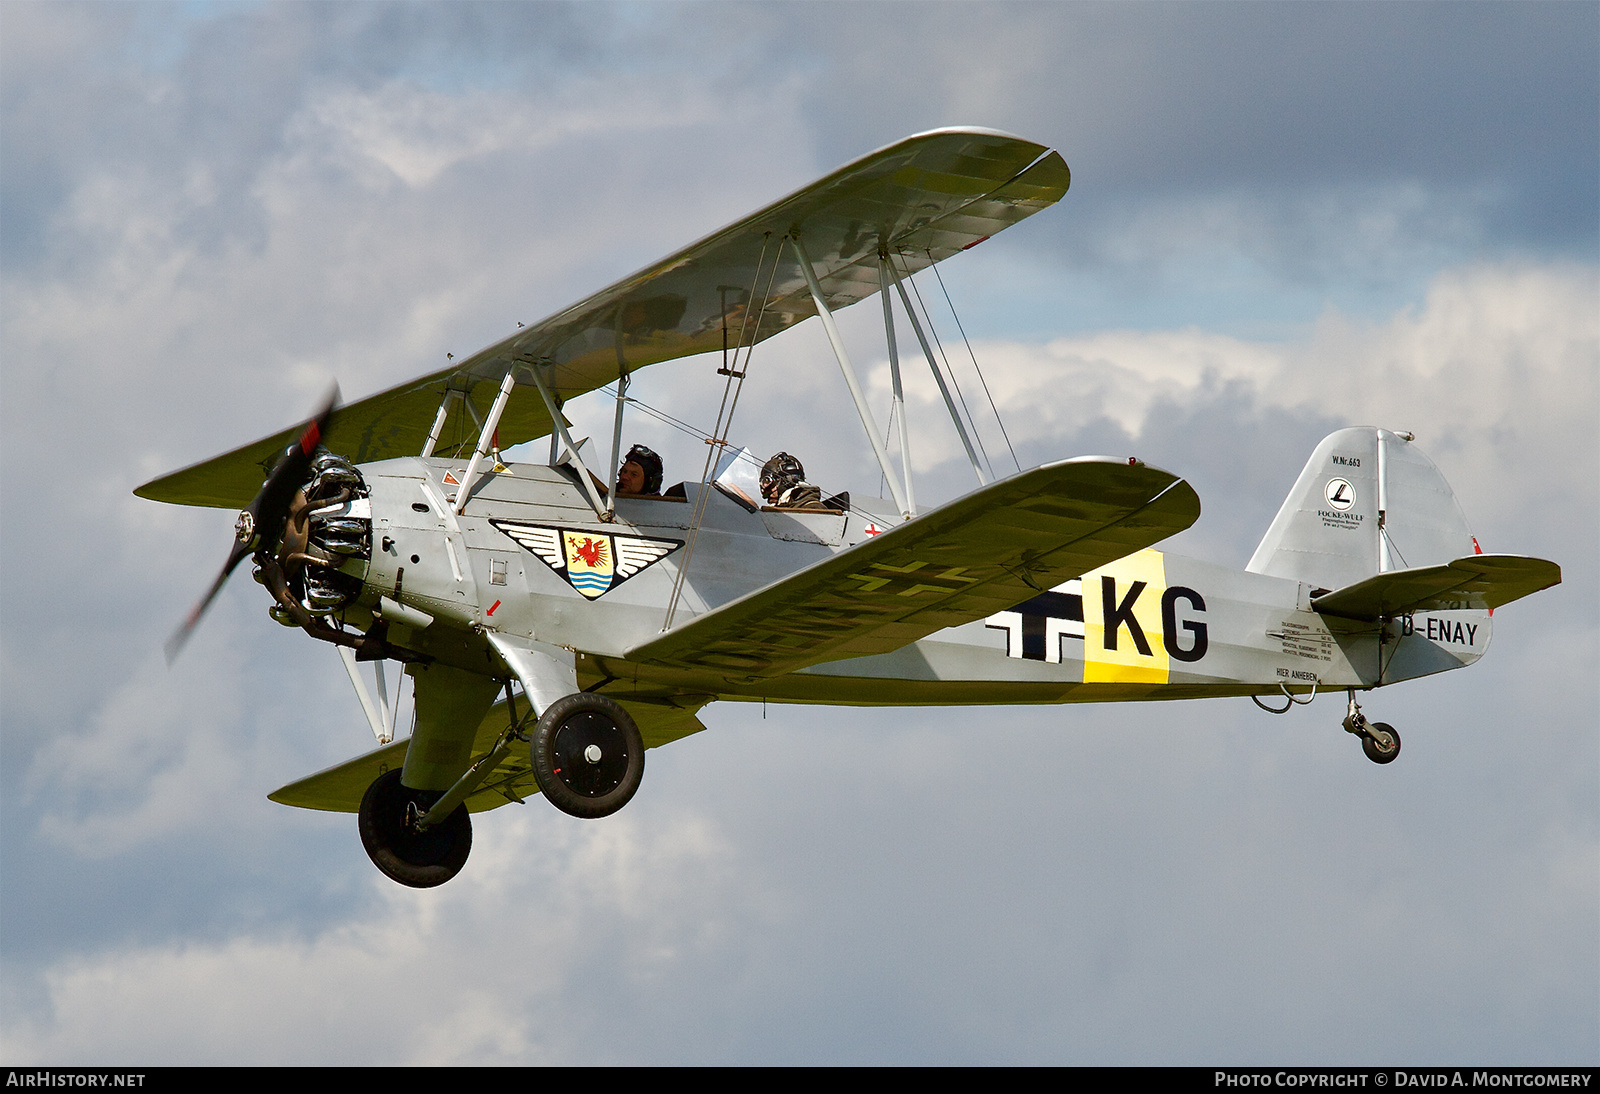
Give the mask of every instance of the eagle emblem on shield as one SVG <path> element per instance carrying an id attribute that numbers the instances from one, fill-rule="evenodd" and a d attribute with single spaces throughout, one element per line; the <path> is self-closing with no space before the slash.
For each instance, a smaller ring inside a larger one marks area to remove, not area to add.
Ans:
<path id="1" fill-rule="evenodd" d="M 544 526 L 497 519 L 490 523 L 537 557 L 587 599 L 594 600 L 681 547 L 682 541 L 613 534 L 606 532 Z"/>

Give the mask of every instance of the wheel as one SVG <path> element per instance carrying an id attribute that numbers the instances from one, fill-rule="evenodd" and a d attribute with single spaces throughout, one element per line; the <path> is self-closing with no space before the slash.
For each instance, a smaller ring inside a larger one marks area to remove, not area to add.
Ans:
<path id="1" fill-rule="evenodd" d="M 1398 732 L 1388 723 L 1370 723 L 1368 728 L 1371 736 L 1362 735 L 1362 747 L 1367 757 L 1375 763 L 1386 764 L 1396 759 L 1401 749 L 1401 741 Z"/>
<path id="2" fill-rule="evenodd" d="M 359 812 L 359 828 L 364 848 L 379 870 L 394 881 L 415 888 L 435 887 L 453 878 L 463 868 L 471 849 L 471 823 L 465 806 L 458 807 L 444 822 L 418 832 L 414 820 L 442 795 L 436 791 L 415 790 L 402 785 L 400 769 L 384 773 L 370 785 L 363 797 Z"/>
<path id="3" fill-rule="evenodd" d="M 645 748 L 636 723 L 617 702 L 601 695 L 577 693 L 554 702 L 538 720 L 531 749 L 535 777 L 546 798 L 557 808 L 579 818 L 605 817 L 622 808 L 636 792 L 642 780 Z"/>

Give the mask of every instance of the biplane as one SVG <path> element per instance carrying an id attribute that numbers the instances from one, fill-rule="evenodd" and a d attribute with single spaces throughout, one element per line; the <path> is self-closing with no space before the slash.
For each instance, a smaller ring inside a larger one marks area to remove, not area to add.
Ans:
<path id="1" fill-rule="evenodd" d="M 410 887 L 437 886 L 461 870 L 471 849 L 471 815 L 540 794 L 569 815 L 601 818 L 625 806 L 641 783 L 646 751 L 703 729 L 697 712 L 716 700 L 862 705 L 1039 704 L 1243 696 L 1276 713 L 1330 690 L 1346 693 L 1344 727 L 1379 764 L 1399 755 L 1399 732 L 1362 714 L 1356 693 L 1474 663 L 1489 646 L 1492 610 L 1561 580 L 1553 562 L 1480 552 L 1447 483 L 1409 435 L 1371 427 L 1340 429 L 1318 445 L 1243 572 L 1167 554 L 1157 545 L 1197 520 L 1201 503 L 1183 478 L 1134 458 L 1083 456 L 996 477 L 980 460 L 905 286 L 914 275 L 1057 203 L 1071 174 L 1059 152 L 991 129 L 946 129 L 910 137 L 869 155 L 450 367 L 338 408 L 335 397 L 309 422 L 144 484 L 135 493 L 162 502 L 240 509 L 233 548 L 216 580 L 167 647 L 173 657 L 233 569 L 249 558 L 275 620 L 338 649 L 379 747 L 269 796 L 289 806 L 357 813 L 363 846 L 382 873 Z M 802 508 L 761 503 L 730 425 L 754 348 L 814 316 L 824 328 L 890 497 L 851 491 Z M 658 496 L 630 495 L 615 487 L 632 376 L 649 365 L 702 354 L 724 395 L 702 476 Z M 894 310 L 897 296 L 978 478 L 975 490 L 942 505 L 919 507 L 911 470 Z M 832 316 L 876 294 L 881 298 L 900 453 L 894 460 Z M 610 392 L 610 460 L 603 467 L 562 408 L 587 392 Z M 396 708 L 384 671 L 393 661 L 412 679 L 410 736 L 395 740 Z M 549 438 L 547 462 L 503 460 L 504 449 Z"/>

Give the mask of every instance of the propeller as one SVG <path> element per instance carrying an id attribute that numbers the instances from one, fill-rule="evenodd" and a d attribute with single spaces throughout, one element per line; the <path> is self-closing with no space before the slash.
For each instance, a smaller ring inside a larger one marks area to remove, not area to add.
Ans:
<path id="1" fill-rule="evenodd" d="M 202 617 L 237 565 L 260 549 L 273 546 L 282 535 L 295 494 L 307 478 L 313 454 L 328 430 L 331 418 L 339 400 L 339 388 L 335 384 L 320 411 L 308 422 L 299 439 L 286 450 L 254 498 L 238 516 L 234 545 L 223 567 L 209 589 L 165 644 L 166 657 L 169 665 L 173 663 Z"/>

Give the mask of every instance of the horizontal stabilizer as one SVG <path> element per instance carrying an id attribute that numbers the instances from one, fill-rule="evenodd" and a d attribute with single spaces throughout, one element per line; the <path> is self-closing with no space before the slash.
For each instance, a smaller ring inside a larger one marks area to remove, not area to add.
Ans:
<path id="1" fill-rule="evenodd" d="M 289 806 L 326 811 L 356 813 L 367 788 L 381 773 L 402 768 L 410 741 L 407 737 L 286 785 L 268 795 L 270 800 Z M 539 793 L 527 748 L 514 748 L 465 801 L 469 812 L 483 812 Z M 709 696 L 697 696 L 691 706 L 673 706 L 666 703 L 626 700 L 620 702 L 637 723 L 647 748 L 664 745 L 705 728 L 695 714 Z M 504 699 L 490 709 L 475 735 L 472 751 L 474 760 L 490 750 L 510 720 Z"/>
<path id="2" fill-rule="evenodd" d="M 1004 611 L 1060 583 L 1152 545 L 1190 526 L 1201 512 L 1198 496 L 1184 480 L 1156 468 L 1103 457 L 1086 457 L 1045 466 L 996 482 L 709 612 L 626 653 L 628 660 L 754 676 L 774 676 L 821 662 L 890 652 L 936 631 Z"/>
<path id="3" fill-rule="evenodd" d="M 1513 555 L 1469 555 L 1445 564 L 1385 572 L 1343 588 L 1311 598 L 1313 609 L 1320 613 L 1368 621 L 1414 612 L 1471 609 L 1492 609 L 1560 583 L 1560 566 L 1545 560 Z"/>

